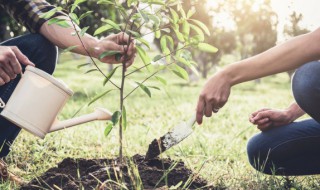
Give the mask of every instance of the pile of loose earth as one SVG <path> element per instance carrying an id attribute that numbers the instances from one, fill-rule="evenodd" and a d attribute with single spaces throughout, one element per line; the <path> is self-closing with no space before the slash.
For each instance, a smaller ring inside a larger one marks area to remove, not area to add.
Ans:
<path id="1" fill-rule="evenodd" d="M 120 164 L 118 159 L 90 159 L 92 160 L 66 158 L 56 167 L 50 169 L 41 176 L 31 181 L 27 184 L 21 187 L 21 190 L 56 189 L 66 189 L 71 190 L 86 189 L 97 189 L 101 190 L 110 189 L 135 189 L 139 188 L 144 189 L 166 189 L 166 187 L 176 186 L 177 184 L 181 184 L 180 188 L 197 189 L 197 188 L 206 189 L 215 189 L 211 186 L 208 186 L 206 181 L 202 179 L 185 166 L 183 162 L 176 162 L 169 159 L 161 159 L 157 158 L 150 160 L 145 160 L 143 155 L 136 155 L 131 158 L 126 158 L 124 162 L 125 164 Z"/>

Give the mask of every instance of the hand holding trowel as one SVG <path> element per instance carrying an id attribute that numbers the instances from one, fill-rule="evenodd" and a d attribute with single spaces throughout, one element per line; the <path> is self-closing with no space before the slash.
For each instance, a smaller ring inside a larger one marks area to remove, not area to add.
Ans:
<path id="1" fill-rule="evenodd" d="M 154 158 L 161 154 L 163 152 L 182 141 L 183 140 L 190 135 L 193 131 L 193 126 L 196 120 L 196 113 L 194 113 L 191 118 L 187 121 L 179 124 L 173 128 L 167 133 L 158 139 L 154 139 L 149 146 L 148 150 L 146 154 L 146 160 Z"/>

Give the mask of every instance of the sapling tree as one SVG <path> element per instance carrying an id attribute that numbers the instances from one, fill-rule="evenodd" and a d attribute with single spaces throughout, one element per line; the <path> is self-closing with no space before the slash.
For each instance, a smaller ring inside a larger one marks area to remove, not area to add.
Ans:
<path id="1" fill-rule="evenodd" d="M 184 11 L 181 5 L 182 1 L 176 0 L 128 0 L 124 1 L 110 0 L 97 0 L 97 6 L 102 4 L 112 6 L 119 12 L 121 23 L 117 23 L 107 18 L 101 20 L 104 24 L 95 30 L 94 35 L 99 35 L 122 32 L 128 34 L 129 38 L 124 47 L 130 47 L 131 43 L 135 43 L 137 54 L 144 64 L 139 67 L 134 67 L 127 72 L 126 67 L 128 48 L 125 48 L 125 53 L 121 55 L 116 51 L 110 51 L 101 53 L 98 59 L 102 59 L 107 56 L 115 56 L 119 61 L 121 56 L 124 58 L 121 64 L 108 73 L 104 72 L 95 61 L 86 47 L 82 44 L 87 54 L 90 58 L 95 68 L 86 72 L 99 72 L 104 79 L 102 86 L 112 85 L 101 94 L 93 98 L 88 104 L 89 105 L 106 95 L 113 90 L 118 90 L 119 94 L 119 110 L 114 112 L 112 116 L 112 122 L 107 125 L 104 132 L 106 137 L 117 124 L 119 127 L 119 156 L 122 161 L 123 154 L 123 133 L 127 126 L 127 114 L 125 106 L 126 101 L 137 89 L 141 89 L 147 96 L 151 97 L 151 89 L 160 90 L 159 86 L 151 86 L 147 85 L 147 81 L 151 79 L 157 80 L 161 83 L 166 84 L 166 80 L 160 77 L 160 71 L 167 70 L 188 81 L 188 72 L 183 68 L 190 68 L 193 72 L 197 72 L 195 68 L 197 64 L 193 59 L 189 50 L 191 48 L 196 48 L 200 50 L 214 53 L 218 49 L 209 44 L 203 43 L 206 35 L 210 35 L 209 31 L 205 24 L 192 18 L 195 10 Z M 64 9 L 68 10 L 69 19 L 71 20 L 72 26 L 65 20 L 58 18 L 54 18 L 49 21 L 49 24 L 57 24 L 63 27 L 73 27 L 78 38 L 82 42 L 81 38 L 89 28 L 90 26 L 83 27 L 81 30 L 77 28 L 82 19 L 89 15 L 93 15 L 92 11 L 86 12 L 79 16 L 74 13 L 76 9 L 81 9 L 81 4 L 87 0 L 75 0 L 72 4 L 66 2 Z M 136 74 L 138 72 L 145 72 L 149 75 L 141 81 L 134 81 L 136 85 L 133 89 L 125 90 L 127 81 L 131 80 L 129 76 Z M 152 58 L 148 52 L 153 50 L 150 44 L 150 35 L 160 40 L 161 52 Z M 113 77 L 116 72 L 121 72 L 121 79 L 119 85 L 113 81 Z M 48 17 L 55 11 L 62 10 L 62 6 L 56 8 L 43 16 Z M 71 50 L 76 47 L 73 46 L 66 49 L 65 51 Z M 79 68 L 88 64 L 78 65 Z"/>

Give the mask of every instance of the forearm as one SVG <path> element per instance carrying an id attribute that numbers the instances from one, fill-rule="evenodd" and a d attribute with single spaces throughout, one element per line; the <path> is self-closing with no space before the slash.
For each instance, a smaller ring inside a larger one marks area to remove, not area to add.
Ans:
<path id="1" fill-rule="evenodd" d="M 78 37 L 75 32 L 76 32 L 73 26 L 73 24 L 68 17 L 61 16 L 57 18 L 61 18 L 64 19 L 69 23 L 70 27 L 66 28 L 59 26 L 55 24 L 48 25 L 48 22 L 44 23 L 41 27 L 39 32 L 43 35 L 54 44 L 63 49 L 73 46 L 77 47 L 71 51 L 84 55 L 88 55 L 88 51 L 92 57 L 98 57 L 94 53 L 93 49 L 95 45 L 99 40 L 96 38 L 88 34 L 84 34 L 84 36 L 81 36 L 81 42 Z M 80 31 L 79 27 L 75 25 L 77 30 Z"/>
<path id="2" fill-rule="evenodd" d="M 290 121 L 291 122 L 292 122 L 298 118 L 304 115 L 305 113 L 305 111 L 300 108 L 300 107 L 297 103 L 293 103 L 285 110 L 287 114 Z"/>
<path id="3" fill-rule="evenodd" d="M 229 79 L 231 84 L 234 85 L 243 82 L 282 72 L 298 68 L 300 66 L 308 62 L 320 59 L 320 29 L 315 31 L 295 38 L 282 44 L 272 48 L 262 53 L 234 64 L 227 66 L 223 71 Z"/>

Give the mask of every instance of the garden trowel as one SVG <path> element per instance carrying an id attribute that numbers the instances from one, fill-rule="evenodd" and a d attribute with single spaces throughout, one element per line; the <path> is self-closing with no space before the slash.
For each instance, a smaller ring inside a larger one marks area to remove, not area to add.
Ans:
<path id="1" fill-rule="evenodd" d="M 193 126 L 196 120 L 196 113 L 192 115 L 192 116 L 188 121 L 184 122 L 183 122 L 179 124 L 173 128 L 167 133 L 158 139 L 154 139 L 149 146 L 147 153 L 145 158 L 146 160 L 155 158 L 163 152 L 175 145 L 179 143 L 187 137 L 193 132 Z"/>

